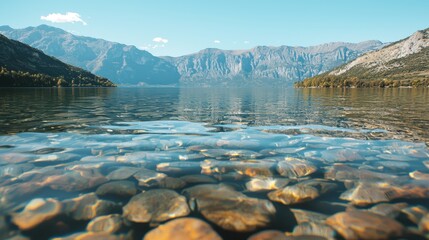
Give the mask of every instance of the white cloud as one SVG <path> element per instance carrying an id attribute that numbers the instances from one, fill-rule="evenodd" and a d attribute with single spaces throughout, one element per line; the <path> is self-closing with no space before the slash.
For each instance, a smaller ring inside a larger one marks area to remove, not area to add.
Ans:
<path id="1" fill-rule="evenodd" d="M 46 16 L 41 16 L 40 19 L 55 23 L 74 23 L 79 22 L 83 24 L 83 25 L 87 25 L 87 23 L 81 18 L 80 14 L 73 12 L 68 12 L 65 14 L 57 13 L 53 13 L 49 14 Z"/>
<path id="2" fill-rule="evenodd" d="M 248 40 L 244 41 L 244 44 L 249 44 L 250 42 L 251 41 L 246 41 Z"/>
<path id="3" fill-rule="evenodd" d="M 218 44 L 222 43 L 221 42 L 220 40 L 214 40 L 213 43 Z"/>
<path id="4" fill-rule="evenodd" d="M 164 44 L 168 43 L 168 39 L 167 39 L 160 37 L 156 37 L 151 41 L 158 43 L 162 43 Z"/>

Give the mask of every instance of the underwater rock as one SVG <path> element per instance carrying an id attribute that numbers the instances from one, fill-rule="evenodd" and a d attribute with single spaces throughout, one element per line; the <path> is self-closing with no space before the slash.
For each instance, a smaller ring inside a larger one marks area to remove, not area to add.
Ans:
<path id="1" fill-rule="evenodd" d="M 217 180 L 213 178 L 210 176 L 198 174 L 194 174 L 196 175 L 188 175 L 180 177 L 180 179 L 184 180 L 186 183 L 190 184 L 194 184 L 211 183 L 217 183 Z"/>
<path id="2" fill-rule="evenodd" d="M 173 220 L 161 225 L 154 229 L 150 231 L 144 236 L 143 240 L 168 240 L 173 239 L 194 240 L 198 240 L 202 239 L 209 240 L 222 240 L 222 238 L 212 229 L 210 225 L 203 221 L 195 218 L 182 218 Z"/>
<path id="3" fill-rule="evenodd" d="M 44 222 L 57 216 L 61 213 L 62 209 L 62 203 L 54 199 L 45 199 L 37 198 L 32 200 L 31 200 L 21 212 L 14 214 L 13 213 L 12 222 L 16 225 L 22 230 L 28 230 L 33 228 Z"/>
<path id="4" fill-rule="evenodd" d="M 110 180 L 124 180 L 129 178 L 139 171 L 140 169 L 141 168 L 131 167 L 119 167 L 119 168 L 110 172 L 106 177 Z"/>
<path id="5" fill-rule="evenodd" d="M 285 234 L 286 233 L 276 230 L 265 230 L 254 234 L 250 236 L 247 240 L 286 240 L 288 239 Z"/>
<path id="6" fill-rule="evenodd" d="M 418 225 L 420 231 L 424 232 L 425 234 L 429 233 L 429 214 L 426 214 L 420 221 Z"/>
<path id="7" fill-rule="evenodd" d="M 164 177 L 166 178 L 161 179 L 158 184 L 160 188 L 175 189 L 181 189 L 186 186 L 186 182 L 183 180 L 179 178 L 168 177 Z"/>
<path id="8" fill-rule="evenodd" d="M 293 230 L 293 236 L 315 236 L 322 237 L 328 239 L 335 239 L 336 233 L 334 229 L 328 225 L 318 222 L 303 222 L 296 226 Z"/>
<path id="9" fill-rule="evenodd" d="M 282 203 L 286 205 L 300 203 L 310 201 L 315 199 L 326 193 L 332 191 L 337 188 L 337 184 L 328 181 L 323 179 L 310 179 L 312 180 L 307 180 L 296 184 L 291 186 L 286 186 L 285 188 L 281 189 L 268 193 L 268 198 L 273 201 Z"/>
<path id="10" fill-rule="evenodd" d="M 137 189 L 134 183 L 130 181 L 124 180 L 121 181 L 116 181 L 108 182 L 98 187 L 95 193 L 99 196 L 112 195 L 118 196 L 121 197 L 129 197 L 134 195 L 137 193 Z"/>
<path id="11" fill-rule="evenodd" d="M 165 189 L 154 189 L 139 194 L 132 197 L 128 203 L 123 208 L 123 216 L 132 222 L 147 223 L 159 223 L 171 219 L 186 216 L 190 213 L 190 211 L 185 198 L 174 191 Z"/>
<path id="12" fill-rule="evenodd" d="M 324 214 L 306 210 L 290 208 L 292 209 L 290 209 L 294 216 L 298 224 L 303 224 L 301 223 L 307 222 L 324 223 L 328 217 L 329 216 Z"/>
<path id="13" fill-rule="evenodd" d="M 123 225 L 123 221 L 121 215 L 117 214 L 112 214 L 110 215 L 100 216 L 93 219 L 88 223 L 87 228 L 86 228 L 88 232 L 94 232 L 113 233 L 118 232 L 122 227 Z"/>
<path id="14" fill-rule="evenodd" d="M 203 184 L 192 187 L 183 190 L 183 194 L 187 197 L 190 203 L 191 209 L 199 211 L 206 219 L 227 230 L 239 232 L 246 232 L 255 230 L 259 228 L 266 227 L 270 222 L 276 211 L 273 205 L 270 201 L 247 197 L 247 196 L 234 190 L 233 188 L 223 184 L 216 185 L 214 184 Z"/>
<path id="15" fill-rule="evenodd" d="M 429 174 L 427 173 L 423 173 L 419 171 L 415 170 L 417 171 L 414 171 L 410 173 L 409 174 L 410 177 L 417 180 L 425 180 L 429 181 Z"/>
<path id="16" fill-rule="evenodd" d="M 49 187 L 54 190 L 58 190 L 70 192 L 81 191 L 95 187 L 96 187 L 108 181 L 105 177 L 96 171 L 86 170 L 88 171 L 82 170 L 78 171 L 67 171 L 60 175 L 55 175 L 46 177 L 42 183 L 43 186 Z"/>
<path id="17" fill-rule="evenodd" d="M 410 206 L 406 208 L 402 209 L 402 213 L 404 213 L 410 221 L 416 224 L 418 224 L 425 215 L 429 214 L 429 210 L 424 207 L 420 205 L 416 205 L 418 206 Z"/>
<path id="18" fill-rule="evenodd" d="M 245 184 L 247 190 L 253 192 L 263 191 L 267 191 L 276 190 L 285 187 L 290 181 L 289 179 L 279 178 L 253 178 Z"/>
<path id="19" fill-rule="evenodd" d="M 167 175 L 162 173 L 158 173 L 158 172 L 152 170 L 146 169 L 141 168 L 140 170 L 133 175 L 135 179 L 139 180 L 138 181 L 138 185 L 140 186 L 149 187 L 158 186 L 159 182 L 160 181 L 165 178 L 167 177 Z"/>
<path id="20" fill-rule="evenodd" d="M 405 227 L 398 222 L 390 218 L 366 211 L 350 211 L 346 212 L 341 212 L 334 215 L 330 217 L 326 220 L 326 223 L 336 230 L 340 235 L 346 239 L 389 239 L 401 237 L 405 232 Z"/>
<path id="21" fill-rule="evenodd" d="M 393 204 L 385 203 L 380 203 L 368 209 L 368 211 L 388 217 L 395 219 L 401 213 L 402 209 L 406 208 L 409 205 L 406 203 L 397 203 Z"/>
<path id="22" fill-rule="evenodd" d="M 93 193 L 88 193 L 72 199 L 65 200 L 63 201 L 64 211 L 67 215 L 76 220 L 90 220 L 96 217 L 113 213 L 118 210 L 118 206 L 115 202 L 100 199 Z"/>
<path id="23" fill-rule="evenodd" d="M 300 159 L 287 157 L 283 161 L 279 161 L 277 164 L 277 170 L 280 175 L 285 177 L 292 178 L 297 178 L 306 176 L 311 174 L 317 171 L 317 167 L 315 165 L 308 161 Z"/>

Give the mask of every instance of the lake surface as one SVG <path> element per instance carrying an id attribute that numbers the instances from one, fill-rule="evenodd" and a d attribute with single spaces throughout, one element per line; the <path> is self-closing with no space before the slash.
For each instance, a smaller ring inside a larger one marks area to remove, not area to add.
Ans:
<path id="1" fill-rule="evenodd" d="M 170 224 L 174 218 L 187 216 L 203 220 L 223 239 L 245 239 L 266 229 L 272 229 L 294 235 L 322 235 L 327 238 L 348 237 L 341 230 L 338 217 L 355 218 L 363 223 L 377 220 L 383 230 L 376 236 L 401 237 L 412 239 L 424 237 L 429 217 L 422 217 L 427 213 L 429 194 L 429 89 L 302 89 L 280 88 L 276 89 L 142 88 L 53 88 L 49 89 L 0 89 L 0 238 L 18 235 L 39 239 L 82 234 L 86 237 L 109 237 L 141 239 L 160 224 Z M 404 228 L 394 233 L 389 232 L 389 222 L 367 214 L 369 208 Z M 112 233 L 93 233 L 94 221 L 102 222 Z M 358 209 L 363 215 L 343 214 L 347 209 Z M 108 215 L 109 221 L 103 220 L 103 215 Z M 155 199 L 164 199 L 165 205 Z M 144 206 L 145 211 L 135 205 Z"/>

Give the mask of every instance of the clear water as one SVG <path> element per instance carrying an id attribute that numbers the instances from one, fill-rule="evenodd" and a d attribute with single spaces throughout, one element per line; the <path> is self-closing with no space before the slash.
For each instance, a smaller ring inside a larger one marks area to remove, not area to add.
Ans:
<path id="1" fill-rule="evenodd" d="M 30 230 L 20 231 L 11 219 L 14 212 L 19 212 L 33 198 L 52 198 L 62 201 L 87 193 L 94 192 L 100 184 L 91 182 L 94 177 L 103 177 L 122 167 L 137 167 L 159 172 L 176 179 L 191 175 L 207 175 L 217 183 L 226 183 L 248 196 L 268 200 L 266 191 L 252 192 L 246 185 L 255 178 L 264 179 L 288 178 L 280 174 L 275 165 L 286 159 L 295 158 L 304 160 L 317 167 L 315 172 L 301 178 L 291 178 L 290 186 L 306 179 L 326 177 L 326 172 L 335 164 L 343 164 L 357 170 L 383 174 L 397 178 L 396 185 L 412 184 L 428 189 L 429 185 L 425 180 L 412 178 L 410 174 L 416 170 L 428 175 L 429 148 L 429 89 L 218 89 L 166 88 L 64 89 L 0 89 L 0 212 L 3 217 L 3 231 L 0 217 L 0 237 L 19 234 L 33 238 L 45 238 L 63 236 L 83 231 L 88 221 L 73 221 L 67 216 L 57 217 L 55 221 L 69 226 L 52 230 L 51 225 L 56 223 L 45 223 Z M 342 180 L 329 179 L 338 184 L 337 190 L 306 203 L 291 205 L 275 203 L 277 214 L 266 227 L 244 233 L 226 231 L 214 223 L 210 223 L 222 237 L 244 239 L 262 229 L 276 229 L 284 232 L 293 230 L 297 223 L 281 224 L 281 213 L 293 208 L 305 209 L 329 215 L 344 210 L 349 202 L 339 197 L 349 188 Z M 155 226 L 151 224 L 127 226 L 123 232 L 135 228 L 134 238 L 139 239 Z M 429 190 L 418 198 L 391 200 L 428 207 Z M 86 176 L 80 186 L 73 185 L 74 178 L 66 178 L 75 171 Z M 137 186 L 138 180 L 130 177 L 136 184 L 138 191 L 159 188 L 156 184 L 152 186 Z M 46 180 L 53 175 L 71 182 L 51 182 Z M 129 198 L 107 198 L 123 206 Z M 179 193 L 184 189 L 199 184 L 189 183 L 173 190 Z M 408 220 L 400 222 L 409 227 L 418 227 Z M 190 215 L 206 219 L 193 211 Z M 369 204 L 362 208 L 369 208 L 375 204 Z M 375 177 L 374 182 L 381 181 Z M 249 172 L 245 169 L 256 169 Z M 361 179 L 352 184 L 358 184 Z"/>

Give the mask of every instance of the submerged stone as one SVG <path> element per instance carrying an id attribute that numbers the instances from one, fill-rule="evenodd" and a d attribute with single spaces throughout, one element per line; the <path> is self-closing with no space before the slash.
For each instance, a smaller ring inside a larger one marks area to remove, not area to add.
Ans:
<path id="1" fill-rule="evenodd" d="M 181 174 L 183 175 L 187 173 L 197 173 L 201 172 L 201 169 L 200 162 L 181 161 L 179 162 L 175 162 L 161 163 L 157 164 L 156 169 L 157 171 L 166 173 L 170 173 Z"/>
<path id="2" fill-rule="evenodd" d="M 167 177 L 167 175 L 162 173 L 158 173 L 158 172 L 147 169 L 141 169 L 133 175 L 135 179 L 139 180 L 138 181 L 138 185 L 141 186 L 150 187 L 157 186 L 161 180 Z"/>
<path id="3" fill-rule="evenodd" d="M 429 213 L 428 209 L 420 205 L 416 205 L 418 206 L 412 206 L 402 209 L 402 213 L 404 213 L 410 221 L 416 224 L 418 224 L 425 215 L 429 214 Z"/>
<path id="4" fill-rule="evenodd" d="M 190 211 L 185 198 L 174 191 L 165 189 L 153 189 L 134 196 L 123 209 L 123 216 L 132 222 L 147 223 L 157 223 L 179 217 L 187 216 L 190 212 Z"/>
<path id="5" fill-rule="evenodd" d="M 9 164 L 4 166 L 0 166 L 0 177 L 16 177 L 22 174 L 23 173 L 28 171 L 34 168 L 34 165 L 32 164 L 26 163 L 28 164 Z"/>
<path id="6" fill-rule="evenodd" d="M 293 231 L 293 236 L 315 236 L 322 237 L 328 239 L 335 239 L 336 233 L 334 229 L 328 225 L 324 224 L 325 223 L 309 222 L 303 222 L 296 226 Z"/>
<path id="7" fill-rule="evenodd" d="M 350 202 L 355 205 L 365 205 L 382 202 L 388 202 L 395 199 L 404 198 L 412 199 L 425 198 L 429 198 L 429 190 L 427 181 L 411 181 L 404 184 L 396 184 L 388 182 L 360 182 L 356 187 L 352 188 L 341 194 L 340 199 L 346 200 Z"/>
<path id="8" fill-rule="evenodd" d="M 429 233 L 429 214 L 425 214 L 427 215 L 424 215 L 422 219 L 420 221 L 418 226 L 420 231 L 421 231 L 426 234 Z"/>
<path id="9" fill-rule="evenodd" d="M 114 181 L 106 183 L 102 185 L 97 188 L 96 193 L 98 196 L 113 195 L 121 197 L 129 197 L 134 195 L 137 193 L 137 189 L 134 183 L 130 181 L 124 180 L 121 181 Z"/>
<path id="10" fill-rule="evenodd" d="M 125 235 L 114 235 L 109 233 L 101 232 L 80 232 L 68 236 L 55 238 L 52 238 L 52 240 L 129 240 L 133 239 L 129 236 Z"/>
<path id="11" fill-rule="evenodd" d="M 37 198 L 30 201 L 22 211 L 13 215 L 12 222 L 16 225 L 22 230 L 28 230 L 33 228 L 44 222 L 57 216 L 61 213 L 62 209 L 62 203 L 54 199 L 45 199 Z"/>
<path id="12" fill-rule="evenodd" d="M 198 175 L 188 175 L 180 177 L 180 179 L 184 180 L 186 183 L 190 184 L 194 184 L 211 183 L 217 183 L 217 180 L 211 177 L 211 176 L 196 174 Z"/>
<path id="13" fill-rule="evenodd" d="M 341 212 L 334 215 L 330 217 L 326 220 L 326 223 L 336 230 L 340 235 L 346 239 L 389 239 L 401 237 L 405 232 L 405 227 L 398 222 L 390 218 L 373 213 L 365 211 L 349 211 L 347 212 Z"/>
<path id="14" fill-rule="evenodd" d="M 251 198 L 241 193 L 236 191 L 231 187 L 221 184 L 217 185 L 213 184 L 204 184 L 188 188 L 183 190 L 184 195 L 188 197 L 192 209 L 197 209 L 206 219 L 227 230 L 239 232 L 245 232 L 268 226 L 276 211 L 272 203 L 268 201 L 255 198 Z"/>
<path id="15" fill-rule="evenodd" d="M 85 194 L 76 198 L 71 199 L 63 201 L 64 209 L 65 213 L 75 220 L 90 220 L 98 216 L 110 214 L 114 212 L 118 209 L 118 205 L 116 203 L 109 201 L 100 199 L 93 193 L 88 193 L 90 194 Z"/>
<path id="16" fill-rule="evenodd" d="M 259 177 L 257 176 L 266 177 L 270 177 L 274 175 L 271 169 L 275 163 L 274 161 L 251 160 L 239 161 L 224 161 L 210 160 L 206 160 L 201 163 L 201 173 L 208 175 L 224 174 L 233 173 L 237 173 L 244 176 L 253 177 Z"/>
<path id="17" fill-rule="evenodd" d="M 195 218 L 182 218 L 178 219 L 172 220 L 150 231 L 144 236 L 143 240 L 168 240 L 172 239 L 195 240 L 205 239 L 210 240 L 222 240 L 222 238 L 212 229 L 210 225 L 203 221 Z"/>
<path id="18" fill-rule="evenodd" d="M 387 204 L 389 203 L 380 203 L 370 208 L 368 211 L 385 216 L 395 219 L 401 213 L 402 209 L 406 208 L 409 205 L 405 203 Z"/>
<path id="19" fill-rule="evenodd" d="M 355 187 L 346 191 L 340 195 L 340 199 L 350 201 L 353 205 L 363 206 L 376 203 L 384 202 L 388 202 L 400 196 L 398 191 L 395 187 L 388 183 L 382 182 L 361 182 Z"/>
<path id="20" fill-rule="evenodd" d="M 290 181 L 289 179 L 279 178 L 252 178 L 250 181 L 245 184 L 247 190 L 253 192 L 263 191 L 267 191 L 276 190 L 285 187 Z"/>
<path id="21" fill-rule="evenodd" d="M 315 165 L 308 161 L 300 159 L 287 157 L 284 161 L 279 161 L 277 164 L 277 170 L 280 175 L 285 177 L 292 178 L 297 178 L 306 176 L 311 174 L 317 171 L 317 167 Z"/>
<path id="22" fill-rule="evenodd" d="M 90 171 L 81 170 L 79 171 L 67 171 L 60 175 L 55 175 L 46 177 L 42 183 L 43 186 L 47 186 L 54 190 L 58 190 L 70 192 L 76 191 L 80 191 L 92 188 L 101 185 L 109 180 L 96 171 Z"/>
<path id="23" fill-rule="evenodd" d="M 110 180 L 124 180 L 129 178 L 139 171 L 139 168 L 133 167 L 119 167 L 118 169 L 114 170 L 107 175 L 106 177 Z"/>
<path id="24" fill-rule="evenodd" d="M 282 203 L 286 205 L 300 203 L 310 201 L 315 199 L 326 193 L 330 192 L 337 188 L 337 184 L 321 179 L 310 179 L 312 180 L 307 180 L 296 184 L 291 186 L 286 186 L 285 188 L 281 189 L 268 193 L 268 198 L 273 201 Z"/>
<path id="25" fill-rule="evenodd" d="M 247 240 L 286 240 L 288 239 L 285 234 L 286 233 L 276 230 L 265 230 L 254 234 L 250 236 Z"/>
<path id="26" fill-rule="evenodd" d="M 93 219 L 88 223 L 87 228 L 86 228 L 88 232 L 94 232 L 113 233 L 117 232 L 122 228 L 123 224 L 123 221 L 121 215 L 117 214 L 113 214 L 109 215 L 97 217 Z"/>
<path id="27" fill-rule="evenodd" d="M 306 210 L 292 208 L 290 209 L 294 216 L 298 224 L 300 224 L 306 222 L 324 223 L 328 216 L 324 214 Z"/>
<path id="28" fill-rule="evenodd" d="M 415 170 L 417 171 L 414 171 L 410 173 L 409 174 L 410 177 L 417 180 L 429 180 L 429 173 L 423 173 L 419 171 Z"/>
<path id="29" fill-rule="evenodd" d="M 367 170 L 361 169 L 357 169 L 344 164 L 335 164 L 332 166 L 328 167 L 324 178 L 339 181 L 357 181 L 361 180 L 368 181 L 372 180 L 377 181 L 389 181 L 389 180 L 393 181 L 397 179 L 397 176 L 388 174 L 375 172 Z"/>
<path id="30" fill-rule="evenodd" d="M 166 177 L 162 179 L 158 182 L 160 188 L 175 189 L 181 189 L 186 186 L 186 182 L 180 178 Z"/>
<path id="31" fill-rule="evenodd" d="M 364 160 L 365 158 L 361 155 L 359 151 L 352 149 L 344 149 L 340 148 L 342 149 L 334 149 L 323 151 L 321 154 L 322 159 L 330 163 L 335 162 L 346 162 Z"/>

